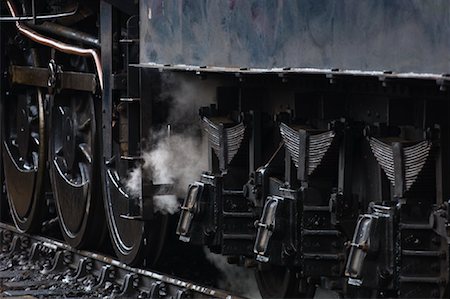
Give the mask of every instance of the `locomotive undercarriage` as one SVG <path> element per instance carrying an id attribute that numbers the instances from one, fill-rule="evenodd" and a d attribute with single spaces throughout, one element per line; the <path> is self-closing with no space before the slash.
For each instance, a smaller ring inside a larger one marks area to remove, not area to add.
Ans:
<path id="1" fill-rule="evenodd" d="M 8 53 L 2 60 L 3 81 L 2 90 L 2 136 L 3 166 L 11 213 L 16 226 L 23 231 L 39 231 L 58 217 L 64 239 L 74 247 L 101 249 L 107 224 L 115 253 L 124 263 L 157 267 L 175 232 L 181 241 L 207 247 L 212 252 L 226 256 L 229 262 L 254 272 L 262 297 L 402 297 L 409 298 L 448 297 L 449 248 L 448 213 L 449 117 L 448 90 L 440 81 L 365 75 L 323 74 L 247 72 L 237 69 L 215 71 L 200 67 L 195 71 L 167 66 L 139 66 L 139 19 L 134 14 L 102 1 L 97 26 L 94 12 L 84 18 L 95 28 L 89 35 L 78 34 L 76 46 L 101 52 L 101 73 L 95 57 L 66 53 L 18 34 L 12 23 L 8 24 L 11 35 L 2 35 L 2 53 Z M 170 89 L 185 84 L 197 95 L 191 105 L 200 107 L 196 121 L 201 129 L 194 133 L 207 141 L 208 168 L 194 176 L 176 215 L 165 215 L 155 211 L 153 196 L 173 194 L 176 182 L 156 183 L 142 175 L 140 196 L 132 196 L 124 183 L 137 164 L 143 170 L 142 155 L 152 147 L 152 134 L 157 130 L 185 134 L 186 122 L 170 120 L 171 103 L 163 100 Z M 71 36 L 39 22 L 29 27 L 72 45 Z M 75 17 L 71 25 L 81 32 L 87 29 Z M 32 14 L 25 5 L 22 14 Z M 34 179 L 22 179 L 26 172 Z"/>
<path id="2" fill-rule="evenodd" d="M 216 115 L 223 105 L 229 105 L 229 98 L 222 105 L 219 94 L 217 107 L 201 109 L 201 115 L 210 147 L 210 170 L 204 173 L 199 181 L 192 184 L 183 204 L 177 231 L 181 240 L 206 245 L 213 251 L 228 256 L 229 260 L 246 267 L 254 267 L 262 294 L 268 297 L 321 295 L 325 297 L 343 295 L 362 297 L 440 297 L 446 295 L 448 258 L 447 223 L 447 201 L 441 197 L 446 191 L 443 182 L 443 150 L 446 146 L 446 115 L 437 116 L 436 111 L 446 111 L 448 104 L 431 94 L 426 85 L 419 87 L 408 82 L 390 82 L 386 84 L 373 79 L 353 78 L 331 82 L 325 78 L 288 77 L 282 80 L 255 76 L 247 78 L 236 87 L 240 96 L 234 111 Z M 229 138 L 240 124 L 245 124 L 235 158 L 228 156 L 236 142 Z M 255 92 L 260 101 L 244 110 L 245 94 Z M 232 171 L 250 169 L 248 179 L 241 179 L 242 188 L 233 184 L 238 176 Z M 227 115 L 241 115 L 240 119 L 223 121 Z M 276 91 L 282 89 L 286 96 L 282 101 Z M 266 102 L 281 104 L 277 107 L 264 107 Z M 268 80 L 258 88 L 258 81 Z"/>

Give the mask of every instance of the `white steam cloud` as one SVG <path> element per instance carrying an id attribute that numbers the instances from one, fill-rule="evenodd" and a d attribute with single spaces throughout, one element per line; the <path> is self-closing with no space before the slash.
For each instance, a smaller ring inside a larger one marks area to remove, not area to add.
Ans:
<path id="1" fill-rule="evenodd" d="M 174 184 L 173 194 L 169 195 L 160 195 L 154 196 L 153 201 L 155 211 L 172 214 L 178 211 L 179 207 L 178 197 L 184 197 L 188 187 L 194 180 L 198 178 L 203 170 L 207 169 L 207 162 L 204 157 L 202 139 L 188 134 L 178 134 L 161 137 L 161 133 L 156 133 L 156 138 L 151 139 L 156 140 L 156 144 L 153 149 L 143 154 L 143 163 L 142 167 L 137 167 L 130 172 L 126 182 L 126 186 L 131 196 L 141 196 L 141 184 L 142 170 L 145 176 L 151 178 L 154 184 Z"/>
<path id="2" fill-rule="evenodd" d="M 131 197 L 140 197 L 141 195 L 141 185 L 142 187 L 141 181 L 142 175 L 142 171 L 140 167 L 135 168 L 129 172 L 127 180 L 125 182 L 125 186 Z"/>
<path id="3" fill-rule="evenodd" d="M 152 148 L 142 154 L 143 164 L 130 171 L 125 185 L 130 195 L 136 197 L 141 196 L 141 181 L 142 175 L 157 184 L 174 184 L 173 194 L 153 196 L 154 209 L 164 214 L 172 214 L 178 212 L 180 205 L 177 199 L 185 196 L 189 185 L 200 177 L 202 171 L 207 170 L 207 146 L 200 133 L 200 125 L 198 112 L 200 107 L 209 105 L 211 101 L 211 94 L 204 88 L 198 88 L 198 78 L 193 78 L 196 82 L 178 78 L 176 74 L 164 79 L 165 88 L 168 92 L 163 93 L 160 100 L 170 104 L 167 127 L 160 130 L 150 132 L 149 142 Z M 170 128 L 177 128 L 175 133 L 170 132 Z"/>

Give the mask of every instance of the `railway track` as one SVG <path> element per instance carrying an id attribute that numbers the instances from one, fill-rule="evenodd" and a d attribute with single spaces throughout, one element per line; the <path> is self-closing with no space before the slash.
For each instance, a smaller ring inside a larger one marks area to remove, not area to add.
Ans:
<path id="1" fill-rule="evenodd" d="M 216 289 L 147 270 L 130 267 L 110 257 L 91 252 L 76 250 L 61 242 L 45 237 L 25 234 L 21 233 L 8 224 L 0 223 L 0 297 L 20 297 L 39 298 L 72 297 L 143 298 L 172 298 L 176 299 L 189 298 L 242 298 L 225 291 Z"/>

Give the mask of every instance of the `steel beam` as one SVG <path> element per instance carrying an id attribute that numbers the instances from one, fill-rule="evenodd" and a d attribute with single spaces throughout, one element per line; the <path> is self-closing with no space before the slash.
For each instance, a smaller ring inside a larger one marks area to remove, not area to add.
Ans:
<path id="1" fill-rule="evenodd" d="M 112 153 L 112 125 L 112 87 L 111 83 L 112 71 L 112 52 L 113 44 L 112 42 L 113 26 L 112 20 L 113 16 L 111 4 L 101 0 L 100 5 L 100 22 L 101 44 L 101 62 L 103 70 L 103 78 L 104 86 L 102 98 L 102 114 L 103 156 L 105 160 L 110 160 Z"/>
<path id="2" fill-rule="evenodd" d="M 56 87 L 59 89 L 66 89 L 84 91 L 95 93 L 97 89 L 97 84 L 96 75 L 92 73 L 72 72 L 56 72 Z M 48 83 L 49 76 L 50 74 L 48 68 L 43 68 L 27 66 L 20 66 L 14 65 L 10 67 L 11 81 L 14 84 L 19 84 L 40 87 L 49 87 Z"/>

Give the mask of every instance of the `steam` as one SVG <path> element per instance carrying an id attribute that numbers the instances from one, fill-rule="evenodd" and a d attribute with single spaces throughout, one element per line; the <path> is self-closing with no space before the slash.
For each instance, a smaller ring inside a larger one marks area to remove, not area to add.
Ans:
<path id="1" fill-rule="evenodd" d="M 135 197 L 140 197 L 141 195 L 141 185 L 142 171 L 140 167 L 135 168 L 129 172 L 127 180 L 125 182 L 125 186 L 130 196 Z"/>
<path id="2" fill-rule="evenodd" d="M 152 147 L 142 154 L 143 164 L 131 170 L 125 182 L 125 186 L 131 196 L 136 197 L 141 196 L 141 179 L 143 174 L 145 178 L 152 180 L 154 184 L 173 184 L 174 188 L 171 195 L 160 195 L 152 197 L 155 210 L 165 214 L 172 214 L 178 212 L 180 205 L 177 199 L 185 196 L 190 183 L 194 182 L 208 166 L 207 159 L 207 146 L 202 137 L 198 113 L 199 107 L 208 105 L 211 98 L 203 88 L 199 88 L 195 83 L 173 75 L 164 79 L 164 89 L 169 91 L 161 94 L 159 101 L 170 104 L 169 112 L 167 118 L 167 125 L 161 129 L 149 132 L 148 144 Z"/>
<path id="3" fill-rule="evenodd" d="M 143 154 L 143 161 L 142 170 L 138 166 L 130 172 L 126 185 L 129 192 L 132 196 L 141 196 L 141 183 L 142 171 L 145 177 L 151 178 L 154 184 L 174 184 L 173 194 L 169 195 L 162 195 L 154 196 L 153 201 L 155 210 L 165 214 L 173 214 L 179 210 L 179 206 L 178 197 L 184 197 L 190 183 L 191 183 L 200 176 L 201 172 L 207 168 L 207 164 L 204 158 L 203 152 L 202 139 L 191 135 L 187 132 L 184 134 L 167 135 L 161 138 L 161 131 L 154 134 L 155 145 L 153 149 Z"/>
<path id="4" fill-rule="evenodd" d="M 229 264 L 226 257 L 221 255 L 212 253 L 207 249 L 205 247 L 205 254 L 207 259 L 219 269 L 222 275 L 218 287 L 222 289 L 228 290 L 232 290 L 241 295 L 250 298 L 256 299 L 261 298 L 256 281 L 254 274 L 254 270 L 248 268 L 240 267 L 236 265 Z"/>
<path id="5" fill-rule="evenodd" d="M 203 150 L 202 138 L 194 136 L 188 131 L 184 131 L 183 133 L 170 135 L 165 137 L 156 137 L 156 145 L 153 150 L 143 154 L 144 162 L 143 169 L 148 171 L 152 178 L 155 184 L 166 184 L 171 183 L 175 184 L 175 195 L 181 197 L 185 195 L 188 185 L 200 176 L 201 172 L 207 168 L 207 162 L 204 157 Z"/>
<path id="6" fill-rule="evenodd" d="M 172 214 L 176 213 L 178 211 L 180 206 L 176 196 L 174 195 L 157 195 L 159 196 L 154 196 L 153 200 L 154 206 L 155 211 L 158 211 L 164 214 L 168 214 L 166 213 Z"/>

